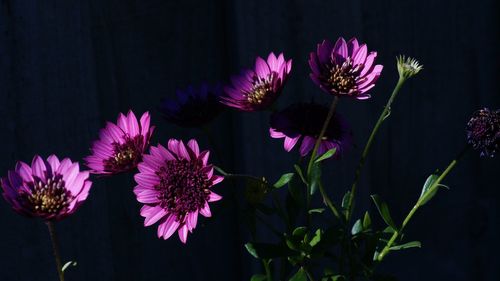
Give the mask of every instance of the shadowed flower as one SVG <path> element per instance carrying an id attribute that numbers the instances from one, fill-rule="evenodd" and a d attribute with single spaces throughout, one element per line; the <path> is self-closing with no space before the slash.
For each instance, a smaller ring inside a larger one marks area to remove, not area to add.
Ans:
<path id="1" fill-rule="evenodd" d="M 80 170 L 78 162 L 72 162 L 68 157 L 61 161 L 54 155 L 49 156 L 47 160 L 43 160 L 40 156 L 36 155 L 33 160 L 31 166 L 21 161 L 17 163 L 14 171 L 8 171 L 7 177 L 1 179 L 1 184 L 3 191 L 3 196 L 17 213 L 30 217 L 37 217 L 47 220 L 51 220 L 58 221 L 74 213 L 78 208 L 87 198 L 92 183 L 88 180 L 89 172 Z"/>
<path id="2" fill-rule="evenodd" d="M 313 148 L 318 137 L 329 110 L 327 107 L 312 103 L 298 103 L 290 106 L 283 110 L 272 115 L 270 121 L 270 134 L 272 138 L 285 138 L 284 143 L 284 149 L 289 153 L 302 137 L 300 148 L 301 157 L 307 155 Z M 333 148 L 337 148 L 334 157 L 338 158 L 352 143 L 352 135 L 349 127 L 345 120 L 336 112 L 329 124 L 318 149 L 318 156 Z"/>
<path id="3" fill-rule="evenodd" d="M 218 85 L 212 87 L 204 83 L 201 87 L 197 88 L 189 87 L 184 91 L 177 91 L 177 100 L 170 100 L 164 99 L 161 103 L 159 109 L 167 121 L 182 127 L 200 127 L 212 121 L 216 117 L 217 117 L 224 107 L 220 104 L 219 99 L 222 93 L 222 87 Z"/>
<path id="4" fill-rule="evenodd" d="M 244 111 L 255 111 L 268 109 L 275 101 L 278 97 L 291 70 L 292 64 L 292 60 L 286 61 L 282 53 L 277 58 L 274 53 L 270 53 L 266 62 L 262 57 L 257 57 L 254 70 L 245 70 L 238 76 L 233 76 L 231 79 L 232 85 L 224 87 L 225 96 L 221 97 L 221 102 L 226 105 Z"/>
<path id="5" fill-rule="evenodd" d="M 161 146 L 151 146 L 149 154 L 145 154 L 143 161 L 138 166 L 139 172 L 134 178 L 138 185 L 133 189 L 138 201 L 145 204 L 141 209 L 141 214 L 145 219 L 144 225 L 149 226 L 159 222 L 157 233 L 159 238 L 167 239 L 177 230 L 181 242 L 186 243 L 188 232 L 192 232 L 197 225 L 198 213 L 206 217 L 212 216 L 208 202 L 219 201 L 222 197 L 211 191 L 211 187 L 223 180 L 222 176 L 214 175 L 214 167 L 208 164 L 209 151 L 200 152 L 197 142 L 192 138 L 186 145 L 181 141 L 172 138 L 168 143 L 168 148 Z"/>
<path id="6" fill-rule="evenodd" d="M 134 169 L 141 160 L 144 152 L 149 143 L 154 127 L 150 127 L 150 114 L 147 112 L 143 114 L 139 123 L 133 112 L 129 111 L 127 115 L 120 113 L 116 125 L 108 121 L 105 128 L 101 129 L 98 140 L 94 142 L 91 149 L 92 155 L 86 157 L 85 160 L 88 167 L 93 170 L 91 172 L 97 174 L 115 174 L 128 171 Z"/>
<path id="7" fill-rule="evenodd" d="M 467 142 L 476 150 L 480 151 L 480 156 L 485 157 L 494 157 L 500 145 L 500 109 L 493 111 L 486 108 L 475 111 L 467 124 L 466 133 L 467 131 Z"/>
<path id="8" fill-rule="evenodd" d="M 374 87 L 377 80 L 381 73 L 383 66 L 374 64 L 377 54 L 376 52 L 368 52 L 366 44 L 359 45 L 357 39 L 353 38 L 347 42 L 341 36 L 334 45 L 330 41 L 325 40 L 317 46 L 317 52 L 310 52 L 309 64 L 312 71 L 310 77 L 320 88 L 326 92 L 339 97 L 346 96 L 353 97 L 360 100 L 371 98 L 367 91 Z"/>

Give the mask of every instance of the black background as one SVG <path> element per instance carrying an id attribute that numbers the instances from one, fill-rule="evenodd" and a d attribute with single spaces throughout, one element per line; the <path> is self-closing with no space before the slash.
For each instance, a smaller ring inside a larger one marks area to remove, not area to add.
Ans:
<path id="1" fill-rule="evenodd" d="M 356 145 L 343 160 L 327 165 L 324 174 L 335 178 L 329 186 L 335 201 L 347 189 L 362 148 L 397 79 L 395 56 L 402 53 L 416 57 L 425 65 L 424 71 L 405 85 L 393 107 L 391 116 L 381 129 L 365 168 L 361 184 L 357 211 L 371 207 L 368 194 L 378 193 L 389 202 L 394 217 L 400 222 L 418 196 L 422 184 L 429 173 L 446 165 L 464 145 L 464 125 L 472 112 L 482 106 L 499 107 L 499 8 L 495 0 L 403 1 L 399 0 L 311 1 L 152 1 L 7 1 L 0 2 L 0 169 L 2 177 L 19 160 L 30 161 L 34 154 L 68 156 L 76 160 L 86 155 L 90 144 L 106 120 L 115 120 L 117 114 L 131 108 L 139 114 L 150 109 L 157 131 L 152 142 L 165 142 L 170 138 L 198 138 L 203 147 L 208 148 L 206 138 L 201 131 L 181 129 L 162 121 L 155 109 L 161 97 L 174 95 L 175 89 L 193 83 L 223 81 L 242 67 L 251 67 L 256 55 L 266 56 L 270 51 L 283 52 L 294 60 L 291 77 L 279 102 L 281 108 L 293 101 L 313 100 L 328 103 L 330 97 L 320 91 L 308 78 L 307 56 L 322 39 L 356 36 L 379 54 L 378 62 L 386 66 L 369 101 L 342 100 L 337 110 L 349 119 L 354 131 Z M 67 280 L 248 280 L 251 273 L 261 268 L 242 248 L 247 238 L 246 229 L 238 226 L 241 214 L 236 209 L 243 188 L 226 183 L 215 187 L 226 199 L 212 206 L 214 218 L 204 220 L 183 246 L 176 238 L 165 241 L 156 239 L 156 227 L 144 228 L 138 211 L 140 207 L 131 191 L 134 185 L 131 175 L 96 179 L 89 199 L 76 214 L 57 225 L 65 260 L 76 259 L 79 264 L 67 273 Z M 390 255 L 381 270 L 393 273 L 403 280 L 499 280 L 499 159 L 479 159 L 477 153 L 469 153 L 445 181 L 452 189 L 441 193 L 415 216 L 408 229 L 408 238 L 422 240 L 423 248 Z M 226 162 L 226 170 L 264 175 L 272 179 L 290 170 L 299 153 L 284 153 L 281 141 L 268 137 L 268 113 L 243 113 L 230 112 L 217 119 L 212 131 L 223 153 L 215 163 Z M 0 280 L 56 280 L 47 229 L 41 221 L 20 217 L 2 200 L 0 204 Z"/>

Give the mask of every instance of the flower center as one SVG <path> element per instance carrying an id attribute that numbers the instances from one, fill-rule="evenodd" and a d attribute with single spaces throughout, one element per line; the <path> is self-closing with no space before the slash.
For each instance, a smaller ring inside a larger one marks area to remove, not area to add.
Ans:
<path id="1" fill-rule="evenodd" d="M 127 171 L 135 168 L 142 158 L 142 150 L 144 141 L 142 136 L 140 134 L 134 138 L 127 137 L 125 142 L 123 144 L 115 143 L 112 144 L 114 153 L 113 156 L 105 160 L 104 161 L 104 169 L 111 171 Z"/>
<path id="2" fill-rule="evenodd" d="M 354 90 L 358 90 L 357 89 L 356 79 L 358 75 L 358 67 L 354 68 L 349 57 L 342 65 L 335 65 L 331 67 L 327 76 L 327 80 L 332 90 L 338 93 L 343 93 L 347 94 Z"/>
<path id="3" fill-rule="evenodd" d="M 166 161 L 164 165 L 156 173 L 160 179 L 160 183 L 155 187 L 159 192 L 160 206 L 169 212 L 176 215 L 179 222 L 183 222 L 187 214 L 203 208 L 209 197 L 211 182 L 203 170 L 203 165 L 198 161 L 189 161 L 184 159 L 182 160 L 172 160 Z"/>
<path id="4" fill-rule="evenodd" d="M 247 100 L 249 103 L 258 105 L 262 103 L 264 100 L 266 96 L 271 90 L 271 84 L 266 81 L 259 81 L 258 83 L 254 84 L 253 88 L 251 92 L 247 93 Z"/>
<path id="5" fill-rule="evenodd" d="M 24 198 L 32 208 L 34 213 L 53 214 L 57 214 L 67 209 L 74 196 L 65 187 L 65 183 L 61 175 L 56 175 L 48 179 L 46 183 L 35 177 L 31 191 L 31 194 L 27 193 L 24 194 Z"/>

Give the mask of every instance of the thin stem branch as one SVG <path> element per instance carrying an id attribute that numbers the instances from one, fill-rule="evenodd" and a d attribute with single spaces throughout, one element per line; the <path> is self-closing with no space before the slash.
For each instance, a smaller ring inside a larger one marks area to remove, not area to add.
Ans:
<path id="1" fill-rule="evenodd" d="M 266 281 L 272 281 L 272 275 L 271 270 L 269 265 L 269 261 L 267 259 L 263 259 L 262 261 L 266 274 Z"/>
<path id="2" fill-rule="evenodd" d="M 366 158 L 369 152 L 374 139 L 380 127 L 383 122 L 390 114 L 391 106 L 394 100 L 402 86 L 407 79 L 400 77 L 387 103 L 377 121 L 373 129 L 365 146 L 361 157 L 356 169 L 354 181 L 351 188 L 349 199 L 347 207 L 346 219 L 348 222 L 351 218 L 354 207 L 353 201 L 356 193 L 358 181 L 359 181 L 362 169 L 365 163 Z"/>
<path id="3" fill-rule="evenodd" d="M 422 201 L 425 197 L 420 197 L 414 206 L 408 214 L 404 220 L 400 229 L 395 231 L 386 245 L 377 257 L 377 261 L 381 262 L 388 253 L 389 253 L 390 249 L 394 243 L 399 237 L 413 216 L 416 212 L 422 205 Z M 432 184 L 427 192 L 430 194 L 434 193 L 439 187 L 441 182 L 449 173 L 456 165 L 460 159 L 464 154 L 468 148 L 466 145 L 466 148 L 455 158 Z"/>
<path id="4" fill-rule="evenodd" d="M 329 197 L 324 188 L 323 184 L 320 181 L 319 185 L 319 189 L 321 194 L 323 198 L 324 203 L 327 205 L 335 216 L 342 221 L 343 220 L 337 208 L 333 202 Z"/>
<path id="5" fill-rule="evenodd" d="M 59 250 L 58 244 L 57 237 L 53 223 L 50 221 L 46 221 L 46 224 L 48 228 L 52 244 L 53 254 L 54 254 L 56 266 L 59 278 L 60 281 L 64 281 L 64 274 L 62 270 L 62 265 Z"/>

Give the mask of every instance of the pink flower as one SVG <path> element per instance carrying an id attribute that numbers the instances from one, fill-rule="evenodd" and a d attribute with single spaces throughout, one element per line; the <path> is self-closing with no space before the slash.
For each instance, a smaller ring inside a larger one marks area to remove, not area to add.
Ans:
<path id="1" fill-rule="evenodd" d="M 80 170 L 78 162 L 72 162 L 68 157 L 61 161 L 54 155 L 49 156 L 47 160 L 43 160 L 40 156 L 36 155 L 33 159 L 31 166 L 23 162 L 18 162 L 14 171 L 8 171 L 8 176 L 1 179 L 1 184 L 3 191 L 3 196 L 17 213 L 30 217 L 37 217 L 47 220 L 60 220 L 74 213 L 78 208 L 87 198 L 92 183 L 88 180 L 89 172 Z"/>
<path id="2" fill-rule="evenodd" d="M 142 161 L 138 166 L 139 171 L 134 178 L 138 185 L 133 189 L 138 201 L 144 204 L 140 213 L 145 218 L 144 225 L 149 226 L 159 222 L 157 233 L 159 238 L 167 239 L 177 230 L 181 242 L 186 243 L 188 232 L 192 232 L 197 225 L 198 213 L 206 217 L 212 216 L 208 202 L 219 201 L 222 197 L 211 191 L 211 187 L 223 180 L 222 176 L 214 175 L 214 168 L 208 164 L 209 151 L 200 152 L 196 140 L 192 139 L 185 145 L 181 140 L 171 139 L 168 143 L 168 149 L 160 145 L 150 147 L 150 154 L 145 154 Z"/>
<path id="3" fill-rule="evenodd" d="M 291 70 L 292 64 L 292 60 L 286 61 L 282 53 L 277 58 L 274 53 L 270 53 L 267 59 L 267 61 L 260 57 L 256 59 L 254 70 L 245 70 L 238 76 L 231 77 L 232 85 L 224 87 L 225 96 L 221 96 L 221 102 L 226 105 L 244 111 L 251 111 L 264 110 L 270 107 L 278 97 Z"/>
<path id="4" fill-rule="evenodd" d="M 341 36 L 334 45 L 330 41 L 325 40 L 320 44 L 318 44 L 316 52 L 311 52 L 309 62 L 312 72 L 310 76 L 314 83 L 326 92 L 336 96 L 348 96 L 361 100 L 371 98 L 367 91 L 373 88 L 383 69 L 383 65 L 375 65 L 375 60 L 377 56 L 377 52 L 368 52 L 366 44 L 359 44 L 356 38 L 353 38 L 347 42 Z"/>
<path id="5" fill-rule="evenodd" d="M 126 116 L 120 112 L 116 125 L 108 121 L 105 128 L 101 129 L 98 140 L 94 142 L 91 149 L 92 155 L 85 157 L 86 165 L 96 174 L 114 174 L 129 171 L 135 168 L 142 159 L 142 155 L 149 144 L 149 141 L 154 130 L 154 126 L 150 127 L 150 115 L 148 111 L 144 113 L 138 122 L 134 113 L 130 110 Z"/>

